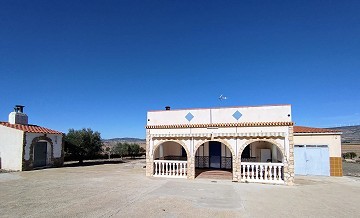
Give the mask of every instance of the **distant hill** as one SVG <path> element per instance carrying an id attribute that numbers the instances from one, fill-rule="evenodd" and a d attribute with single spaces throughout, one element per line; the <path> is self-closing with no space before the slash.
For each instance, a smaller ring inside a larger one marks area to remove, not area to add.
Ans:
<path id="1" fill-rule="evenodd" d="M 135 138 L 123 137 L 125 138 L 120 138 L 104 139 L 102 140 L 104 145 L 107 146 L 113 146 L 118 143 L 133 143 L 138 144 L 142 147 L 144 148 L 146 147 L 146 143 L 145 139 Z"/>
<path id="2" fill-rule="evenodd" d="M 123 137 L 125 138 L 117 138 L 107 139 L 103 139 L 103 142 L 120 141 L 133 142 L 141 141 L 145 142 L 145 139 L 135 138 Z"/>
<path id="3" fill-rule="evenodd" d="M 360 143 L 360 125 L 355 125 L 357 126 L 345 126 L 339 127 L 327 128 L 330 129 L 335 129 L 340 131 L 343 133 L 342 136 L 342 143 Z"/>

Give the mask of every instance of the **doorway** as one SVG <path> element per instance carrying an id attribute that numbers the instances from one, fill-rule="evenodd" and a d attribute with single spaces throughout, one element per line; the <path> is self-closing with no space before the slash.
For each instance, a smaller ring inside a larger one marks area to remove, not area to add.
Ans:
<path id="1" fill-rule="evenodd" d="M 47 142 L 38 142 L 35 144 L 34 153 L 34 161 L 33 166 L 36 167 L 41 167 L 46 166 L 47 152 Z"/>

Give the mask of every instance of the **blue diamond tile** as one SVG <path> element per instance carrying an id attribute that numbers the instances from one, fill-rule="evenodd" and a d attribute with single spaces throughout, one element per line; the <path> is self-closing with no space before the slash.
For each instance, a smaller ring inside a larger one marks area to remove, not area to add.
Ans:
<path id="1" fill-rule="evenodd" d="M 189 112 L 185 117 L 189 122 L 193 119 L 194 116 Z"/>
<path id="2" fill-rule="evenodd" d="M 237 120 L 239 120 L 241 118 L 242 114 L 237 110 L 232 116 Z"/>

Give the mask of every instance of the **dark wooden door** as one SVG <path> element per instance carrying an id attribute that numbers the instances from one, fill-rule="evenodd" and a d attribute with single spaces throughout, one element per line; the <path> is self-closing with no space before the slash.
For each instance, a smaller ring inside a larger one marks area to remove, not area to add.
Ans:
<path id="1" fill-rule="evenodd" d="M 47 142 L 37 142 L 34 149 L 34 167 L 39 167 L 46 166 L 47 150 Z"/>

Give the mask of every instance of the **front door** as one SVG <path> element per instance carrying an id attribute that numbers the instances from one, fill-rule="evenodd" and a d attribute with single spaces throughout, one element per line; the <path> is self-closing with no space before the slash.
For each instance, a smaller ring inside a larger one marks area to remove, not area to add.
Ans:
<path id="1" fill-rule="evenodd" d="M 47 142 L 38 142 L 35 144 L 34 153 L 34 162 L 33 166 L 35 167 L 39 167 L 46 166 L 47 150 Z"/>
<path id="2" fill-rule="evenodd" d="M 221 143 L 219 142 L 210 141 L 209 144 L 209 148 L 210 164 L 210 168 L 220 168 L 221 166 Z"/>

